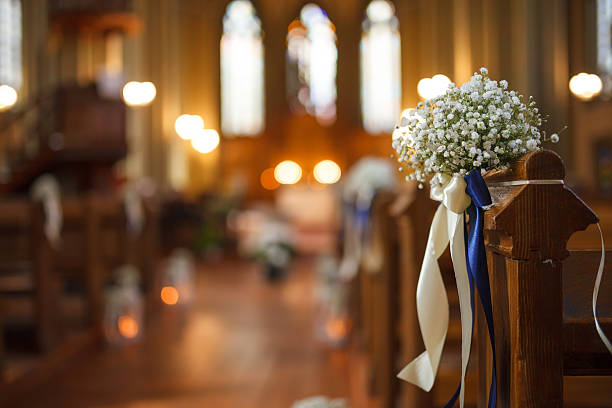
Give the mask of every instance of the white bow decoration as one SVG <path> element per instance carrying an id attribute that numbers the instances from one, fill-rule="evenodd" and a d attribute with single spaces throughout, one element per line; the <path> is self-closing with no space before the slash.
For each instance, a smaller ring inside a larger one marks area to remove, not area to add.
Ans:
<path id="1" fill-rule="evenodd" d="M 44 231 L 46 237 L 50 244 L 55 248 L 59 247 L 60 241 L 60 236 L 63 223 L 63 215 L 61 205 L 60 187 L 58 181 L 52 176 L 47 174 L 38 178 L 33 184 L 30 194 L 33 199 L 42 203 L 45 218 Z"/>
<path id="2" fill-rule="evenodd" d="M 434 384 L 448 328 L 449 318 L 449 305 L 445 287 L 437 261 L 450 243 L 451 253 L 459 297 L 462 332 L 462 373 L 460 395 L 460 407 L 464 405 L 465 376 L 470 353 L 473 321 L 471 312 L 470 289 L 465 255 L 464 212 L 471 203 L 471 198 L 465 193 L 466 183 L 462 176 L 452 176 L 437 174 L 438 182 L 431 189 L 431 198 L 441 203 L 436 212 L 433 219 L 417 287 L 417 316 L 426 350 L 400 371 L 398 377 L 420 387 L 426 391 L 430 391 Z"/>

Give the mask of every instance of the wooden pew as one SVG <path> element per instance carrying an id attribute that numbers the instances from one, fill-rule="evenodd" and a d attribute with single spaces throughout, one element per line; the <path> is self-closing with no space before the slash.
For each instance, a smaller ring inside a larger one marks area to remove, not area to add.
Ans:
<path id="1" fill-rule="evenodd" d="M 153 308 L 152 304 L 157 301 L 159 293 L 158 261 L 159 257 L 158 209 L 154 202 L 144 203 L 145 221 L 142 231 L 132 232 L 128 230 L 124 203 L 120 197 L 113 195 L 104 195 L 92 193 L 83 198 L 69 198 L 64 200 L 65 218 L 64 244 L 58 257 L 58 267 L 64 274 L 83 279 L 87 299 L 88 319 L 101 333 L 103 317 L 104 287 L 111 280 L 116 269 L 125 264 L 132 264 L 139 270 L 146 292 L 149 309 Z"/>
<path id="2" fill-rule="evenodd" d="M 40 352 L 48 351 L 56 345 L 59 337 L 57 321 L 57 301 L 58 285 L 57 278 L 54 274 L 52 250 L 43 232 L 44 218 L 42 208 L 39 203 L 16 198 L 0 200 L 0 301 L 3 307 L 4 324 L 30 324 L 34 327 L 35 345 Z"/>
<path id="3" fill-rule="evenodd" d="M 398 260 L 397 229 L 390 214 L 390 208 L 395 198 L 395 194 L 390 192 L 381 192 L 374 198 L 371 209 L 368 234 L 370 243 L 375 247 L 363 250 L 362 263 L 359 274 L 360 280 L 362 335 L 364 339 L 367 356 L 368 385 L 371 394 L 375 395 L 382 407 L 392 407 L 396 398 L 399 381 L 396 377 L 397 371 L 396 359 L 398 352 L 397 320 L 398 306 L 397 283 L 398 279 Z"/>
<path id="4" fill-rule="evenodd" d="M 570 253 L 566 248 L 567 241 L 574 232 L 582 230 L 597 221 L 597 217 L 571 190 L 560 184 L 528 185 L 490 188 L 495 206 L 485 213 L 484 230 L 493 304 L 498 386 L 497 407 L 562 407 L 564 403 L 563 376 L 584 375 L 612 375 L 612 359 L 597 335 L 591 313 L 591 299 L 596 269 L 599 263 L 600 251 Z M 485 177 L 487 183 L 528 180 L 563 180 L 565 175 L 563 163 L 559 156 L 549 151 L 539 151 L 528 154 L 516 162 L 508 171 L 491 173 Z M 491 361 L 490 349 L 482 346 L 479 350 L 479 407 L 486 407 Z M 599 317 L 605 332 L 612 333 L 611 289 L 608 275 L 600 292 Z M 478 337 L 481 344 L 488 342 L 488 336 L 479 311 Z M 610 262 L 605 265 L 610 274 Z M 612 404 L 612 398 L 605 403 Z"/>
<path id="5" fill-rule="evenodd" d="M 159 301 L 159 291 L 154 287 L 160 283 L 157 271 L 158 259 L 158 211 L 155 202 L 145 204 L 146 222 L 140 234 L 127 234 L 124 206 L 120 198 L 108 195 L 87 194 L 82 196 L 64 197 L 62 201 L 63 225 L 61 242 L 58 248 L 51 248 L 43 232 L 44 216 L 41 205 L 26 198 L 0 199 L 0 324 L 16 322 L 25 327 L 32 327 L 37 351 L 22 358 L 9 349 L 5 385 L 0 381 L 0 405 L 33 388 L 60 366 L 83 350 L 101 341 L 104 285 L 116 267 L 131 262 L 141 270 L 150 302 Z M 17 306 L 13 305 L 18 297 Z"/>

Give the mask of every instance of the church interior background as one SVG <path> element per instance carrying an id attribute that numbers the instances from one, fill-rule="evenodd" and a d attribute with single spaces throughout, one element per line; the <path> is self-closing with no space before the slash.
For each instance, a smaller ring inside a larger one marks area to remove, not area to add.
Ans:
<path id="1" fill-rule="evenodd" d="M 534 99 L 545 120 L 540 129 L 560 140 L 542 144 L 563 158 L 565 183 L 598 215 L 607 249 L 612 239 L 612 0 L 0 0 L 0 391 L 1 407 L 295 407 L 391 408 L 445 406 L 461 378 L 459 301 L 449 260 L 440 260 L 451 310 L 446 344 L 434 388 L 428 394 L 394 376 L 423 350 L 414 301 L 419 270 L 407 266 L 422 260 L 432 213 L 428 194 L 399 171 L 398 155 L 392 145 L 396 128 L 418 103 L 442 94 L 451 82 L 460 85 L 485 66 L 491 79 L 507 81 L 511 89 Z M 589 375 L 563 376 L 563 406 L 612 408 L 612 377 Z M 612 327 L 612 267 L 607 260 L 599 295 L 599 315 L 605 331 Z M 473 350 L 465 384 L 465 407 L 482 407 L 476 358 Z M 566 238 L 569 250 L 601 248 L 595 224 Z"/>

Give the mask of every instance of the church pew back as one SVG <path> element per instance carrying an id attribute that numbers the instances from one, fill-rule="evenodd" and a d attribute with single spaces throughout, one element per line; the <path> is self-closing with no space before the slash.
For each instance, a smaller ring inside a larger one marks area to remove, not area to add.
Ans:
<path id="1" fill-rule="evenodd" d="M 493 303 L 498 384 L 498 407 L 563 407 L 563 374 L 573 374 L 571 365 L 566 366 L 566 361 L 585 369 L 585 363 L 581 358 L 581 344 L 564 345 L 564 332 L 574 338 L 594 335 L 593 319 L 587 316 L 576 326 L 571 318 L 564 320 L 564 308 L 573 308 L 575 312 L 584 314 L 585 308 L 572 307 L 572 302 L 585 297 L 584 292 L 594 283 L 590 274 L 584 270 L 600 260 L 597 252 L 576 255 L 566 266 L 563 261 L 571 258 L 565 246 L 569 238 L 575 231 L 583 230 L 589 225 L 597 222 L 597 217 L 574 193 L 563 185 L 547 183 L 496 187 L 490 188 L 495 206 L 485 213 L 485 237 Z M 538 151 L 529 154 L 517 161 L 509 171 L 495 172 L 485 177 L 488 183 L 527 180 L 564 180 L 564 169 L 562 161 L 554 152 Z M 490 365 L 491 355 L 484 346 L 479 351 L 479 406 L 486 406 L 488 385 L 490 374 L 485 371 Z M 487 339 L 486 328 L 478 325 L 478 337 L 481 344 Z M 576 279 L 586 280 L 577 284 Z"/>

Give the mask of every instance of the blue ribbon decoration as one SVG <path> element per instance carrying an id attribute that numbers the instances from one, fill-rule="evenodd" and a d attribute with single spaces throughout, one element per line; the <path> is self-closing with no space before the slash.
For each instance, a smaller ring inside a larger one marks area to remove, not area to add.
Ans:
<path id="1" fill-rule="evenodd" d="M 469 218 L 469 226 L 467 246 L 467 259 L 468 273 L 474 281 L 479 295 L 487 323 L 492 352 L 492 378 L 490 387 L 488 407 L 495 408 L 497 399 L 496 361 L 495 340 L 491 294 L 484 239 L 484 207 L 491 205 L 492 201 L 488 188 L 479 170 L 473 170 L 464 177 L 467 184 L 466 192 L 471 198 L 472 202 L 467 210 Z"/>
<path id="2" fill-rule="evenodd" d="M 488 188 L 479 170 L 473 170 L 464 177 L 467 184 L 466 192 L 471 198 L 471 203 L 466 211 L 469 217 L 469 227 L 464 223 L 464 231 L 466 243 L 466 261 L 469 281 L 472 313 L 472 321 L 474 321 L 475 312 L 474 297 L 474 283 L 477 288 L 487 323 L 493 358 L 492 363 L 492 380 L 489 395 L 488 408 L 495 408 L 497 399 L 495 340 L 490 286 L 483 232 L 484 222 L 484 207 L 491 205 L 492 201 Z M 452 408 L 459 396 L 461 384 L 460 384 L 444 408 Z"/>

